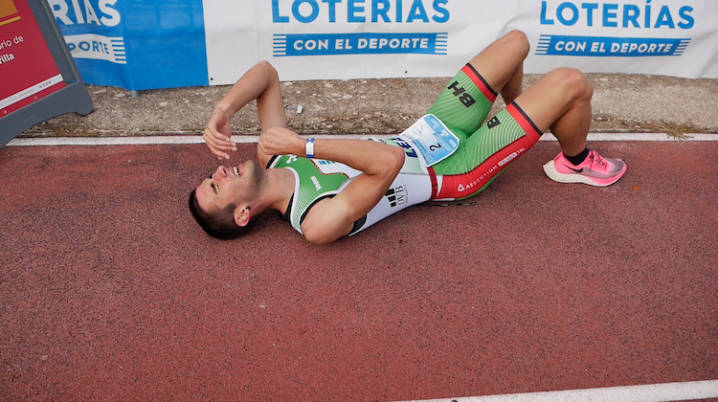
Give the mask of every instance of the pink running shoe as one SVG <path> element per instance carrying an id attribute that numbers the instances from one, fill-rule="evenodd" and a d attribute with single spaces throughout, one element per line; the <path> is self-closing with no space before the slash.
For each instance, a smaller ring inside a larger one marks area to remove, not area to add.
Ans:
<path id="1" fill-rule="evenodd" d="M 604 187 L 612 184 L 619 180 L 625 173 L 627 169 L 626 163 L 619 159 L 613 159 L 603 158 L 596 150 L 591 150 L 586 158 L 580 165 L 576 166 L 566 159 L 561 151 L 554 159 L 543 166 L 546 174 L 550 179 L 560 183 L 582 183 L 594 186 Z"/>

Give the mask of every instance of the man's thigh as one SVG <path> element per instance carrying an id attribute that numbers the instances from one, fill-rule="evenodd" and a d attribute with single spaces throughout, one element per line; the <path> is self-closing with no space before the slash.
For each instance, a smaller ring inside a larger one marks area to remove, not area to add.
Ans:
<path id="1" fill-rule="evenodd" d="M 486 118 L 496 98 L 497 94 L 470 64 L 466 64 L 445 87 L 433 105 L 427 112 L 436 116 L 462 140 L 467 135 L 477 130 Z"/>
<path id="2" fill-rule="evenodd" d="M 450 157 L 433 166 L 434 173 L 440 177 L 440 185 L 434 199 L 463 199 L 474 195 L 486 188 L 497 176 L 502 169 L 515 159 L 520 156 L 536 143 L 542 133 L 516 103 L 512 103 L 472 133 L 461 140 L 461 145 Z"/>

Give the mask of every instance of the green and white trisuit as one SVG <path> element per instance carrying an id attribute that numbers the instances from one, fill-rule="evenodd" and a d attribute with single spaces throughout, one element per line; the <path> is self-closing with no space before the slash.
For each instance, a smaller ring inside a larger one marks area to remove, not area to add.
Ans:
<path id="1" fill-rule="evenodd" d="M 431 200 L 452 200 L 463 199 L 476 195 L 490 184 L 501 170 L 535 144 L 542 133 L 514 101 L 483 125 L 497 94 L 471 65 L 467 64 L 447 85 L 427 114 L 399 136 L 381 140 L 371 139 L 404 148 L 406 156 L 404 165 L 382 199 L 366 216 L 355 223 L 351 236 L 384 218 L 409 206 Z M 336 195 L 355 177 L 362 172 L 340 163 L 317 159 L 309 159 L 292 155 L 282 155 L 272 159 L 267 167 L 289 169 L 295 175 L 295 191 L 284 217 L 301 233 L 301 222 L 312 206 L 324 198 Z"/>
<path id="2" fill-rule="evenodd" d="M 311 159 L 290 155 L 280 155 L 271 160 L 268 167 L 273 168 L 284 168 L 290 170 L 295 176 L 295 190 L 289 206 L 283 217 L 290 222 L 294 229 L 301 233 L 301 223 L 311 207 L 324 198 L 335 196 L 349 184 L 351 180 L 363 172 L 341 163 L 318 159 Z M 409 206 L 424 202 L 431 198 L 432 185 L 427 171 L 420 163 L 417 157 L 407 154 L 403 167 L 385 194 L 374 208 L 364 217 L 356 222 L 350 233 L 352 235 L 368 227 L 382 219 Z M 401 140 L 388 139 L 380 141 L 393 145 L 401 146 Z"/>

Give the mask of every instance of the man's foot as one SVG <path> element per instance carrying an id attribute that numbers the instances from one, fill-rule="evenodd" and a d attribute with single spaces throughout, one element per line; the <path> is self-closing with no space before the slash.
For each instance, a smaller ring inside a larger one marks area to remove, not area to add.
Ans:
<path id="1" fill-rule="evenodd" d="M 561 151 L 555 158 L 544 165 L 544 171 L 549 178 L 557 182 L 564 183 L 583 183 L 588 185 L 601 187 L 608 186 L 616 182 L 625 174 L 627 167 L 625 163 L 619 159 L 615 159 L 603 158 L 596 150 L 591 150 L 583 162 L 577 166 L 568 161 Z"/>

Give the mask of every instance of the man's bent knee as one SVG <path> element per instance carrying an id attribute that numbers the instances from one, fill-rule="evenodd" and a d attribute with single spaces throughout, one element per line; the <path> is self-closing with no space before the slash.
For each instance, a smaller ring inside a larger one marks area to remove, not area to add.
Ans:
<path id="1" fill-rule="evenodd" d="M 591 98 L 593 93 L 593 86 L 584 74 L 579 70 L 571 68 L 557 68 L 546 74 L 549 76 L 555 81 L 558 88 L 565 93 L 570 95 L 574 99 Z"/>
<path id="2" fill-rule="evenodd" d="M 523 31 L 517 30 L 512 30 L 505 35 L 502 39 L 507 45 L 506 46 L 520 54 L 523 58 L 527 57 L 530 50 L 530 44 L 526 35 Z"/>

